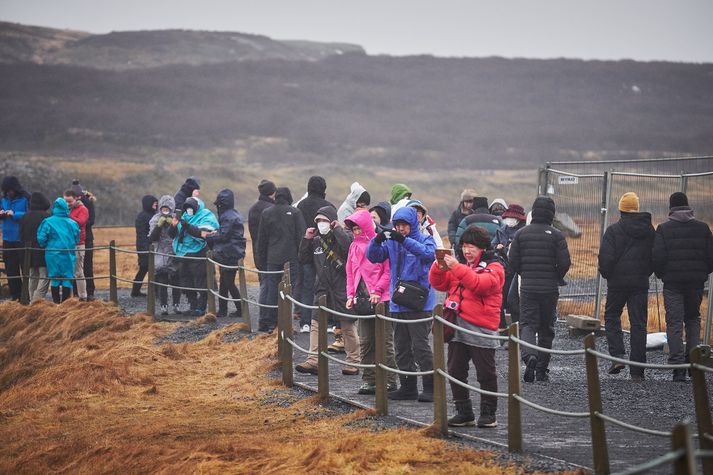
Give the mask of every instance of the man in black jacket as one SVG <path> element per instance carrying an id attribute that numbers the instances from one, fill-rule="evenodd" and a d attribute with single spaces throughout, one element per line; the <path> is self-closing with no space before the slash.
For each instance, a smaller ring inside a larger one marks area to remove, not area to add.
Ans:
<path id="1" fill-rule="evenodd" d="M 29 203 L 29 211 L 23 215 L 20 221 L 20 234 L 22 243 L 30 243 L 32 247 L 39 250 L 31 251 L 29 281 L 29 296 L 32 302 L 39 300 L 44 300 L 48 290 L 50 282 L 47 278 L 47 271 L 45 259 L 45 251 L 40 248 L 37 238 L 37 230 L 44 219 L 50 216 L 50 202 L 41 192 L 32 192 Z"/>
<path id="2" fill-rule="evenodd" d="M 149 240 L 149 223 L 151 219 L 156 212 L 158 204 L 157 198 L 151 195 L 145 195 L 142 199 L 142 210 L 137 216 L 135 221 L 136 239 L 136 251 L 148 251 L 150 243 Z M 141 293 L 142 282 L 148 271 L 148 253 L 141 253 L 137 255 L 139 268 L 133 280 L 131 297 L 142 297 L 147 295 Z"/>
<path id="3" fill-rule="evenodd" d="M 256 256 L 259 228 L 262 212 L 266 209 L 274 205 L 276 190 L 275 184 L 271 181 L 264 179 L 257 186 L 259 193 L 258 199 L 249 210 L 248 215 L 248 228 L 251 240 L 251 245 L 253 260 L 257 269 L 257 261 Z M 258 302 L 264 302 L 267 298 L 267 277 L 263 274 L 258 274 L 259 284 L 259 293 Z"/>
<path id="4" fill-rule="evenodd" d="M 621 326 L 621 314 L 625 304 L 627 308 L 631 327 L 631 341 L 630 360 L 638 362 L 646 363 L 646 347 L 649 277 L 653 271 L 652 264 L 652 250 L 654 235 L 650 212 L 639 212 L 639 198 L 634 192 L 627 192 L 619 200 L 620 220 L 606 229 L 600 247 L 598 261 L 599 272 L 607 281 L 607 294 L 604 319 L 609 353 L 614 357 L 625 358 L 625 351 Z M 630 366 L 630 373 L 632 380 L 640 381 L 644 379 L 644 368 Z M 608 372 L 615 375 L 624 369 L 624 364 L 613 362 Z"/>
<path id="5" fill-rule="evenodd" d="M 319 209 L 328 206 L 335 208 L 333 204 L 326 200 L 326 194 L 327 184 L 325 179 L 320 176 L 313 176 L 309 178 L 307 185 L 307 196 L 297 204 L 297 208 L 302 212 L 307 226 L 315 228 L 314 220 Z M 312 260 L 303 264 L 300 261 L 300 290 L 299 299 L 303 304 L 312 305 L 315 292 L 314 288 L 316 276 L 316 271 Z M 311 309 L 301 308 L 297 312 L 300 316 L 300 323 L 301 331 L 305 333 L 309 331 L 309 326 L 312 319 Z"/>
<path id="6" fill-rule="evenodd" d="M 93 194 L 84 189 L 79 180 L 75 179 L 72 183 L 71 189 L 76 193 L 78 198 L 88 210 L 88 220 L 85 227 L 85 247 L 86 247 L 83 267 L 86 284 L 87 300 L 89 301 L 94 300 L 95 286 L 93 268 L 93 251 L 94 243 L 93 226 L 95 223 L 95 204 L 96 199 Z M 77 281 L 72 281 L 74 295 L 78 295 Z"/>
<path id="7" fill-rule="evenodd" d="M 214 252 L 214 258 L 217 262 L 229 266 L 237 266 L 240 259 L 245 256 L 246 242 L 244 238 L 244 228 L 242 215 L 234 207 L 234 193 L 228 189 L 223 189 L 218 194 L 214 203 L 217 207 L 220 228 L 212 233 L 203 232 L 204 237 L 208 245 Z M 219 298 L 218 311 L 216 317 L 227 317 L 228 301 L 223 298 L 229 296 L 235 299 L 241 299 L 241 294 L 235 284 L 236 269 L 220 267 Z M 239 319 L 242 315 L 240 302 L 234 302 L 237 311 L 230 316 Z"/>
<path id="8" fill-rule="evenodd" d="M 261 216 L 259 227 L 255 261 L 257 268 L 269 271 L 282 271 L 285 263 L 290 262 L 290 276 L 293 283 L 296 279 L 298 249 L 306 228 L 302 213 L 296 208 L 291 206 L 292 198 L 289 188 L 281 187 L 276 190 L 275 205 L 264 210 Z M 264 305 L 277 306 L 278 286 L 281 279 L 281 274 L 277 273 L 266 274 L 266 296 L 260 303 Z M 277 308 L 260 307 L 259 331 L 271 332 L 277 324 Z"/>
<path id="9" fill-rule="evenodd" d="M 451 248 L 455 247 L 457 230 L 459 225 L 465 217 L 472 214 L 474 201 L 476 194 L 475 190 L 469 189 L 464 189 L 460 197 L 461 199 L 457 207 L 452 213 L 448 223 L 448 237 Z"/>
<path id="10" fill-rule="evenodd" d="M 687 197 L 684 193 L 677 192 L 670 195 L 670 205 L 669 220 L 659 225 L 656 231 L 653 250 L 653 264 L 656 275 L 664 281 L 664 300 L 667 330 L 667 336 L 670 352 L 668 362 L 672 364 L 686 363 L 689 359 L 683 348 L 682 332 L 684 323 L 688 353 L 700 343 L 700 309 L 705 281 L 713 270 L 713 237 L 708 224 L 695 219 Z M 673 370 L 673 381 L 686 381 L 686 370 Z"/>
<path id="11" fill-rule="evenodd" d="M 540 196 L 534 202 L 532 208 L 532 223 L 517 232 L 511 244 L 509 255 L 510 266 L 521 278 L 520 313 L 520 336 L 526 342 L 550 349 L 554 338 L 554 321 L 552 317 L 556 309 L 558 298 L 558 283 L 564 278 L 571 264 L 567 243 L 563 234 L 552 226 L 555 214 L 555 203 L 550 197 Z M 550 354 L 523 347 L 523 360 L 526 365 L 524 376 L 524 382 L 543 381 L 548 381 Z"/>

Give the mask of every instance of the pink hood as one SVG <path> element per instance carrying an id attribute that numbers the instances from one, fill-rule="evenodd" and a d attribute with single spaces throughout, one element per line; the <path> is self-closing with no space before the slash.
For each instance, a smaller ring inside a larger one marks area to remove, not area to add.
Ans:
<path id="1" fill-rule="evenodd" d="M 370 241 L 376 236 L 373 222 L 370 213 L 364 209 L 354 213 L 344 220 L 347 224 L 351 222 L 360 227 L 362 231 L 361 235 L 355 237 L 349 249 L 346 271 L 347 275 L 347 297 L 354 297 L 359 280 L 363 279 L 370 293 L 375 293 L 381 296 L 381 302 L 389 301 L 390 276 L 388 259 L 382 263 L 372 263 L 366 257 L 366 250 Z"/>

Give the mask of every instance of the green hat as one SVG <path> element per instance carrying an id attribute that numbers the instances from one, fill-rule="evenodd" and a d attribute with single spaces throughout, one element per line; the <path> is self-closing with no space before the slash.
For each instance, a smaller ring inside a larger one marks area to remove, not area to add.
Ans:
<path id="1" fill-rule="evenodd" d="M 402 199 L 408 196 L 410 197 L 412 194 L 412 192 L 408 186 L 404 184 L 396 184 L 392 186 L 391 195 L 391 204 L 393 205 L 397 203 Z"/>

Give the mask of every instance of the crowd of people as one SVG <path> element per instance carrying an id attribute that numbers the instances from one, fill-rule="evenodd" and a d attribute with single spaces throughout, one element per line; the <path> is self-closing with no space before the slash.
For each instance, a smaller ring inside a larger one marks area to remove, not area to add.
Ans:
<path id="1" fill-rule="evenodd" d="M 503 331 L 511 321 L 519 321 L 521 339 L 546 350 L 553 347 L 559 290 L 572 263 L 565 235 L 553 226 L 556 208 L 551 196 L 536 197 L 528 214 L 522 205 L 497 198 L 491 201 L 471 189 L 464 189 L 447 225 L 447 246 L 425 204 L 404 184 L 393 185 L 389 199 L 373 204 L 367 188 L 355 181 L 339 207 L 327 201 L 325 178 L 316 175 L 308 179 L 306 192 L 295 204 L 290 190 L 263 179 L 258 185 L 259 197 L 247 214 L 255 266 L 259 271 L 259 332 L 272 332 L 277 324 L 278 285 L 288 262 L 294 296 L 304 305 L 294 306 L 300 332 L 309 333 L 309 351 L 317 352 L 319 323 L 311 308 L 325 298 L 327 308 L 348 316 L 333 315 L 329 330 L 335 335 L 329 351 L 345 353 L 344 375 L 363 375 L 359 394 L 376 394 L 374 370 L 359 370 L 357 364 L 373 364 L 375 357 L 375 320 L 352 318 L 347 315 L 373 315 L 377 304 L 385 304 L 385 314 L 398 322 L 386 321 L 386 365 L 407 372 L 429 372 L 433 366 L 430 317 L 439 291 L 444 293 L 444 318 L 466 331 L 446 331 L 449 374 L 466 383 L 471 360 L 481 389 L 497 393 L 495 353 L 498 343 L 492 337 Z M 599 273 L 609 281 L 604 321 L 610 355 L 626 357 L 621 326 L 622 308 L 627 305 L 631 327 L 630 361 L 645 362 L 649 278 L 653 272 L 663 281 L 670 364 L 687 361 L 683 343 L 684 331 L 688 350 L 700 343 L 700 307 L 704 284 L 713 269 L 713 237 L 707 224 L 695 219 L 685 193 L 671 194 L 669 219 L 654 230 L 649 213 L 639 211 L 639 196 L 629 191 L 619 201 L 620 220 L 606 229 L 599 254 Z M 206 313 L 207 273 L 205 258 L 209 249 L 219 265 L 218 317 L 228 316 L 229 302 L 235 303 L 234 317 L 241 317 L 240 294 L 235 282 L 237 264 L 245 255 L 244 223 L 231 189 L 221 190 L 213 202 L 218 212 L 209 211 L 200 197 L 200 179 L 190 176 L 174 196 L 145 196 L 135 223 L 137 251 L 153 250 L 157 294 L 163 315 L 169 313 L 168 292 L 171 288 L 173 312 L 197 316 Z M 26 241 L 32 243 L 30 280 L 33 300 L 44 298 L 49 285 L 56 304 L 74 294 L 84 301 L 93 297 L 90 249 L 93 244 L 94 199 L 76 180 L 52 206 L 42 193 L 26 193 L 17 178 L 9 176 L 2 181 L 2 222 L 4 258 L 12 299 L 20 299 L 19 264 Z M 482 395 L 477 422 L 468 390 L 451 382 L 456 412 L 449 425 L 496 427 L 497 397 Z M 418 376 L 389 374 L 389 399 L 433 401 L 433 376 Z M 549 381 L 549 353 L 523 347 L 524 382 Z M 140 251 L 131 295 L 139 298 L 151 255 Z M 311 355 L 295 367 L 298 372 L 317 375 L 317 358 Z M 631 380 L 644 380 L 644 368 L 630 366 Z M 674 370 L 673 381 L 685 381 L 685 371 Z M 614 362 L 608 372 L 620 373 L 626 366 Z M 185 295 L 189 310 L 181 310 L 181 298 Z"/>

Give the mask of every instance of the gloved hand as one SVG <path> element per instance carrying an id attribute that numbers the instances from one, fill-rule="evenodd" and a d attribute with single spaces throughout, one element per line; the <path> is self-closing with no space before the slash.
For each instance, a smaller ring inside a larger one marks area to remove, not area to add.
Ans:
<path id="1" fill-rule="evenodd" d="M 172 221 L 172 217 L 168 216 L 161 216 L 158 221 L 158 226 L 160 227 L 167 226 L 171 225 Z"/>
<path id="2" fill-rule="evenodd" d="M 402 234 L 395 230 L 394 229 L 391 233 L 391 239 L 399 243 L 403 243 L 405 241 L 405 237 Z"/>
<path id="3" fill-rule="evenodd" d="M 387 238 L 384 231 L 379 232 L 374 239 L 377 244 L 380 244 L 384 242 Z"/>

